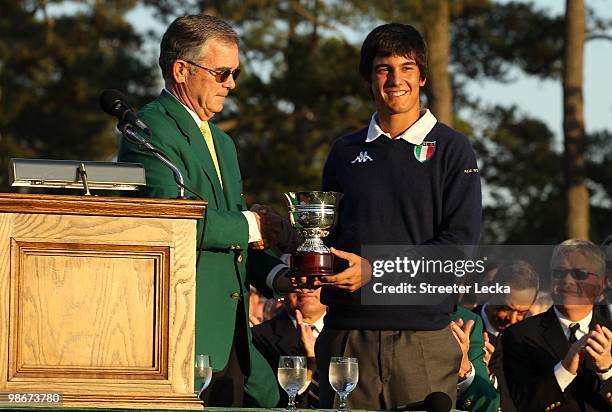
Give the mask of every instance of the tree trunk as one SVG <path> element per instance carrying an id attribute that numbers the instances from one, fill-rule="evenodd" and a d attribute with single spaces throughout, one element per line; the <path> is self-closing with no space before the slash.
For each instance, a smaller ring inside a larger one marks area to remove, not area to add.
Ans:
<path id="1" fill-rule="evenodd" d="M 564 155 L 564 167 L 566 186 L 566 238 L 572 238 L 589 239 L 589 195 L 586 183 L 585 158 L 584 159 L 585 139 L 583 108 L 583 53 L 585 38 L 585 11 L 584 0 L 566 0 L 565 43 L 563 81 L 563 93 L 564 115 L 563 122 L 565 150 Z"/>
<path id="2" fill-rule="evenodd" d="M 429 103 L 429 108 L 439 121 L 451 126 L 453 118 L 452 103 L 453 97 L 450 78 L 448 70 L 450 46 L 450 37 L 449 33 L 450 19 L 449 4 L 447 0 L 432 0 L 427 2 L 427 6 L 423 8 L 423 29 L 424 35 L 428 44 L 428 77 L 426 87 Z"/>

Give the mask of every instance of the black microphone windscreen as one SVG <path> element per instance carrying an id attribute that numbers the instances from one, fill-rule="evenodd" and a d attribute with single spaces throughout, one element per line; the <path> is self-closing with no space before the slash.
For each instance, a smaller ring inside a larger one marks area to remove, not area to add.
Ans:
<path id="1" fill-rule="evenodd" d="M 452 407 L 452 401 L 450 397 L 446 393 L 440 392 L 431 392 L 424 400 L 424 406 L 426 411 L 431 412 L 449 412 Z"/>
<path id="2" fill-rule="evenodd" d="M 122 117 L 125 110 L 121 107 L 129 108 L 126 96 L 118 90 L 108 89 L 103 91 L 100 95 L 100 105 L 103 110 L 107 113 L 113 116 L 117 116 Z"/>

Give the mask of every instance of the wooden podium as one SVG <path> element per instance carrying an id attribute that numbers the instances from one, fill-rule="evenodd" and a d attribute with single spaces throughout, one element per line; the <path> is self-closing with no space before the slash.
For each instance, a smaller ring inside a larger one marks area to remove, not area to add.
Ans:
<path id="1" fill-rule="evenodd" d="M 63 393 L 63 406 L 113 408 L 183 409 L 202 407 L 194 393 L 194 367 L 196 220 L 202 218 L 206 203 L 197 201 L 40 195 L 0 194 L 0 392 L 52 392 Z"/>

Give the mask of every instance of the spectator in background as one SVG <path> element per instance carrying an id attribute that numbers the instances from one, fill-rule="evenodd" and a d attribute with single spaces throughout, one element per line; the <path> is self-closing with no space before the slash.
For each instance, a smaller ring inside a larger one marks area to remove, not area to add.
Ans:
<path id="1" fill-rule="evenodd" d="M 316 340 L 323 328 L 323 320 L 327 309 L 320 301 L 321 288 L 315 290 L 304 290 L 298 293 L 289 293 L 284 298 L 284 310 L 273 318 L 252 328 L 254 345 L 265 358 L 274 371 L 277 371 L 280 356 L 307 356 L 309 372 L 312 376 L 316 368 L 314 345 Z M 296 400 L 298 405 L 303 408 L 312 407 L 318 407 L 318 384 L 315 379 L 308 388 L 303 388 Z M 288 399 L 284 390 L 279 385 L 280 397 L 279 406 L 286 405 Z"/>
<path id="2" fill-rule="evenodd" d="M 480 317 L 467 309 L 459 307 L 456 313 L 452 315 L 451 329 L 462 351 L 461 367 L 458 373 L 457 398 L 457 407 L 462 410 L 476 412 L 497 412 L 499 407 L 499 394 L 491 382 L 488 375 L 487 366 L 484 361 L 485 352 L 483 348 L 484 344 L 483 335 L 483 323 Z"/>
<path id="3" fill-rule="evenodd" d="M 495 282 L 510 286 L 511 291 L 508 295 L 491 296 L 485 304 L 474 309 L 475 313 L 481 316 L 485 327 L 484 338 L 485 356 L 484 360 L 488 367 L 490 378 L 500 394 L 500 405 L 502 410 L 506 412 L 516 411 L 504 381 L 502 354 L 495 349 L 501 333 L 508 327 L 523 320 L 533 304 L 539 289 L 539 280 L 538 275 L 531 265 L 523 261 L 506 262 L 499 267 L 495 276 Z"/>
<path id="4" fill-rule="evenodd" d="M 494 345 L 500 333 L 507 327 L 524 319 L 526 314 L 534 303 L 539 289 L 539 282 L 538 275 L 531 265 L 523 261 L 516 261 L 503 264 L 499 267 L 495 276 L 495 281 L 501 284 L 510 286 L 511 290 L 510 294 L 492 296 L 488 298 L 487 302 L 483 305 L 475 308 L 474 312 L 482 317 L 489 342 Z"/>
<path id="5" fill-rule="evenodd" d="M 604 288 L 604 256 L 600 248 L 586 240 L 567 240 L 555 248 L 550 263 L 554 306 L 546 312 L 527 319 L 512 326 L 503 332 L 500 345 L 503 349 L 503 362 L 505 378 L 512 398 L 519 411 L 551 411 L 557 409 L 569 412 L 612 411 L 612 357 L 610 349 L 612 344 L 611 322 L 593 312 L 593 301 L 600 296 Z"/>

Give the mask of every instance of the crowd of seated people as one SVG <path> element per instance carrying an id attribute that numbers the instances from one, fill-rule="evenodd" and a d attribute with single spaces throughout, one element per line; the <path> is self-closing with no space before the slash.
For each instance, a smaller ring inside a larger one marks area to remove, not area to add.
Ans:
<path id="1" fill-rule="evenodd" d="M 461 366 L 457 373 L 457 409 L 469 411 L 589 411 L 612 410 L 612 357 L 610 353 L 612 338 L 610 316 L 612 308 L 612 235 L 599 247 L 588 241 L 568 240 L 557 246 L 550 258 L 550 287 L 540 288 L 539 276 L 531 265 L 524 261 L 505 261 L 495 265 L 495 270 L 488 280 L 511 285 L 511 294 L 496 295 L 475 306 L 469 296 L 464 307 L 459 305 L 450 325 L 462 355 Z M 319 300 L 319 289 L 292 293 L 280 299 L 264 299 L 252 293 L 251 318 L 254 343 L 275 371 L 281 355 L 300 355 L 308 358 L 310 385 L 301 389 L 297 399 L 301 409 L 318 407 L 316 364 L 314 360 L 316 339 L 324 325 L 325 307 Z M 279 385 L 280 398 L 279 406 L 286 406 L 287 396 Z"/>

